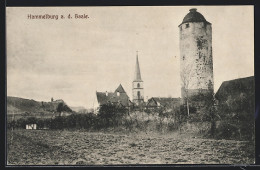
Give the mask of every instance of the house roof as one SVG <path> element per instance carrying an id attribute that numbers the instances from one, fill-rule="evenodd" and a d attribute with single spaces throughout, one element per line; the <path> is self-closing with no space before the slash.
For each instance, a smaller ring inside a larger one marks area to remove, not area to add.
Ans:
<path id="1" fill-rule="evenodd" d="M 109 100 L 113 103 L 120 103 L 125 106 L 128 106 L 129 98 L 127 94 L 125 93 L 120 93 L 119 97 L 117 94 L 118 93 L 114 93 L 110 99 Z"/>
<path id="2" fill-rule="evenodd" d="M 98 103 L 101 105 L 109 103 L 109 102 L 114 103 L 120 103 L 125 106 L 128 106 L 129 102 L 129 98 L 125 91 L 124 90 L 121 84 L 120 84 L 118 88 L 114 91 L 116 92 L 96 92 Z M 119 95 L 116 93 L 119 92 Z"/>
<path id="3" fill-rule="evenodd" d="M 218 90 L 215 95 L 216 98 L 218 99 L 227 97 L 229 95 L 234 95 L 243 92 L 243 93 L 247 93 L 249 92 L 254 93 L 255 86 L 254 81 L 254 76 L 250 76 L 252 77 L 248 77 L 242 78 L 226 81 L 223 82 Z"/>
<path id="4" fill-rule="evenodd" d="M 205 22 L 210 24 L 204 17 L 201 13 L 197 12 L 197 9 L 195 8 L 193 8 L 188 11 L 190 11 L 184 18 L 181 24 L 180 25 L 184 23 L 193 22 Z"/>
<path id="5" fill-rule="evenodd" d="M 113 96 L 114 93 L 110 92 L 96 92 L 97 98 L 98 101 L 100 105 L 102 105 L 108 103 L 109 99 Z"/>
<path id="6" fill-rule="evenodd" d="M 121 84 L 120 84 L 116 90 L 114 91 L 117 92 L 122 93 L 126 93 L 124 89 Z"/>
<path id="7" fill-rule="evenodd" d="M 163 97 L 153 97 L 149 99 L 147 105 L 150 106 L 156 106 L 160 105 L 166 107 L 170 107 L 177 104 L 180 104 L 181 100 L 181 98 L 175 98 L 167 97 L 169 98 Z"/>

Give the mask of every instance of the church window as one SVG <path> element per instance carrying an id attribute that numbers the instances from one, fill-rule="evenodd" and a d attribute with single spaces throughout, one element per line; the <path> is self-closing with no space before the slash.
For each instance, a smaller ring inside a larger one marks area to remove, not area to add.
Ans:
<path id="1" fill-rule="evenodd" d="M 185 28 L 189 28 L 189 24 L 184 25 L 187 27 Z"/>
<path id="2" fill-rule="evenodd" d="M 183 56 L 183 60 L 185 60 L 185 56 Z"/>
<path id="3" fill-rule="evenodd" d="M 140 88 L 140 84 L 138 82 L 137 87 Z"/>
<path id="4" fill-rule="evenodd" d="M 120 92 L 117 92 L 117 96 L 120 96 Z"/>
<path id="5" fill-rule="evenodd" d="M 140 91 L 137 92 L 138 99 L 140 99 Z"/>

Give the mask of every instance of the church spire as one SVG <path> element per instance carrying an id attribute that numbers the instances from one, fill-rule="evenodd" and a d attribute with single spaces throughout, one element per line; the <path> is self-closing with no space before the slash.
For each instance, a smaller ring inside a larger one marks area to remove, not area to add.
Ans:
<path id="1" fill-rule="evenodd" d="M 138 57 L 138 52 L 137 50 L 136 60 L 135 73 L 134 77 L 134 81 L 142 81 L 141 76 L 139 64 Z"/>
<path id="2" fill-rule="evenodd" d="M 132 88 L 133 96 L 133 102 L 137 105 L 142 104 L 140 103 L 144 102 L 144 89 L 143 82 L 141 78 L 141 74 L 139 65 L 138 56 L 138 52 L 137 50 L 136 59 L 136 64 L 135 69 L 134 80 L 132 84 L 133 90 Z"/>

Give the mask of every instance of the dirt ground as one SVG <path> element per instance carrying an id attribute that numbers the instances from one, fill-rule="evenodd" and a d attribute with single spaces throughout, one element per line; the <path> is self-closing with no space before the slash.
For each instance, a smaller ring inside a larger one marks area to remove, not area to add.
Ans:
<path id="1" fill-rule="evenodd" d="M 169 134 L 165 135 L 140 133 L 136 134 L 118 134 L 95 132 L 73 131 L 32 130 L 14 130 L 12 134 L 9 130 L 7 136 L 7 164 L 10 165 L 102 165 L 143 164 L 253 164 L 255 155 L 254 150 L 254 144 L 246 141 L 222 140 L 218 140 L 195 138 L 188 135 Z M 14 138 L 11 140 L 11 133 Z"/>

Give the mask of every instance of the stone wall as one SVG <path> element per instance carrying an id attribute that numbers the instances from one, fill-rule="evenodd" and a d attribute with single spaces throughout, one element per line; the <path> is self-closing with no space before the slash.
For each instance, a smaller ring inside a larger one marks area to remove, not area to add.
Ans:
<path id="1" fill-rule="evenodd" d="M 212 29 L 210 24 L 203 22 L 191 22 L 189 23 L 185 23 L 179 26 L 180 32 L 180 55 L 181 73 L 182 87 L 189 89 L 208 89 L 210 84 L 212 84 L 212 89 L 214 84 L 213 79 L 213 70 L 212 47 Z"/>

